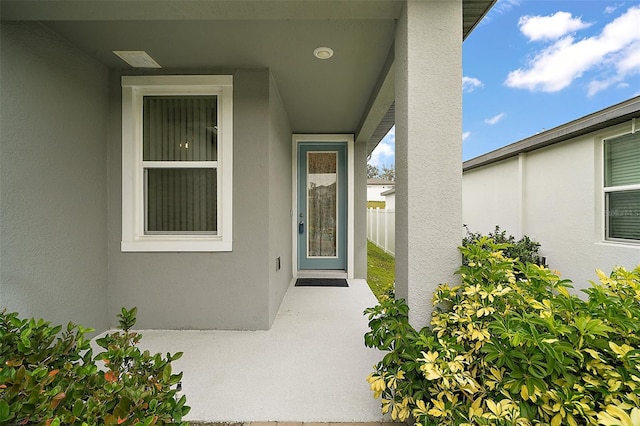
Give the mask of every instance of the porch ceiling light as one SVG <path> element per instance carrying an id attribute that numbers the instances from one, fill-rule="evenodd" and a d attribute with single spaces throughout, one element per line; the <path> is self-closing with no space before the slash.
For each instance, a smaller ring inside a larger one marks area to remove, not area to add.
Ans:
<path id="1" fill-rule="evenodd" d="M 113 51 L 114 55 L 115 54 L 130 65 L 135 68 L 162 68 L 159 64 L 144 51 Z"/>
<path id="2" fill-rule="evenodd" d="M 315 49 L 313 53 L 316 58 L 324 60 L 327 59 L 331 58 L 333 56 L 334 52 L 331 48 L 327 47 L 319 47 Z"/>

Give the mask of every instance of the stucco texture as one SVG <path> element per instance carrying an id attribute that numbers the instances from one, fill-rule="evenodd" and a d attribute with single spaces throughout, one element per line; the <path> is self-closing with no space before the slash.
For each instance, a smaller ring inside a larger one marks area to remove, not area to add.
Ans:
<path id="1" fill-rule="evenodd" d="M 233 251 L 229 252 L 197 253 L 124 253 L 120 251 L 121 219 L 121 136 L 119 132 L 121 119 L 121 103 L 120 72 L 111 72 L 110 82 L 109 201 L 109 278 L 109 317 L 114 319 L 122 306 L 138 306 L 138 327 L 153 329 L 212 329 L 253 330 L 269 328 L 291 278 L 290 267 L 290 221 L 289 217 L 290 195 L 290 135 L 286 118 L 268 69 L 241 70 L 162 70 L 166 74 L 232 74 L 234 87 Z M 280 256 L 284 268 L 274 274 L 276 256 Z"/>
<path id="2" fill-rule="evenodd" d="M 602 182 L 602 140 L 607 137 L 631 132 L 631 124 L 627 123 L 571 139 L 564 142 L 528 153 L 517 160 L 509 159 L 464 173 L 464 221 L 474 230 L 489 232 L 488 224 L 498 224 L 509 233 L 517 237 L 527 235 L 541 243 L 540 253 L 545 256 L 550 267 L 560 272 L 563 278 L 571 279 L 576 291 L 589 287 L 589 280 L 597 281 L 595 270 L 600 269 L 608 274 L 614 266 L 620 265 L 630 269 L 640 264 L 640 245 L 632 243 L 610 242 L 604 239 L 604 214 Z M 522 213 L 518 216 L 517 209 L 496 209 L 492 201 L 503 197 L 505 203 L 521 204 Z"/>
<path id="3" fill-rule="evenodd" d="M 269 272 L 269 326 L 273 323 L 279 308 L 293 276 L 292 263 L 291 212 L 292 197 L 291 152 L 292 148 L 291 139 L 291 127 L 275 81 L 272 76 L 269 80 L 269 159 L 270 163 L 269 180 L 269 252 L 267 261 Z"/>
<path id="4" fill-rule="evenodd" d="M 107 70 L 103 67 L 36 23 L 12 23 L 2 22 L 1 72 L 2 78 L 0 135 L 0 307 L 19 312 L 22 317 L 46 318 L 56 324 L 65 324 L 70 321 L 98 329 L 106 328 L 107 280 L 107 185 L 106 141 L 107 137 Z"/>
<path id="5" fill-rule="evenodd" d="M 456 281 L 454 273 L 460 264 L 459 247 L 462 221 L 461 168 L 461 44 L 462 34 L 452 33 L 451 28 L 461 28 L 461 2 L 413 1 L 406 4 L 397 28 L 395 57 L 396 123 L 396 294 L 409 302 L 411 323 L 419 328 L 428 324 L 432 308 L 432 294 L 440 283 Z"/>
<path id="6" fill-rule="evenodd" d="M 496 224 L 513 234 L 520 234 L 521 184 L 518 158 L 514 157 L 499 163 L 492 167 L 475 169 L 465 173 L 463 180 L 463 221 L 469 228 L 470 232 L 488 233 L 494 231 Z"/>

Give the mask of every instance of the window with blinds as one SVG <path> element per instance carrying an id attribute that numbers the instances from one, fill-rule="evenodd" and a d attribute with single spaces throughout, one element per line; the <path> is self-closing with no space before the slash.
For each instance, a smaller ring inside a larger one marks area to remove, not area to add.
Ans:
<path id="1" fill-rule="evenodd" d="M 210 233 L 215 234 L 217 229 L 217 96 L 204 97 L 190 96 L 145 96 L 143 102 L 143 162 L 145 185 L 145 233 Z"/>
<path id="2" fill-rule="evenodd" d="M 122 78 L 122 234 L 121 251 L 232 251 L 233 135 L 233 77 L 218 75 L 170 76 L 126 76 Z"/>
<path id="3" fill-rule="evenodd" d="M 605 230 L 607 239 L 634 242 L 640 242 L 640 132 L 604 140 L 604 180 L 605 202 Z"/>

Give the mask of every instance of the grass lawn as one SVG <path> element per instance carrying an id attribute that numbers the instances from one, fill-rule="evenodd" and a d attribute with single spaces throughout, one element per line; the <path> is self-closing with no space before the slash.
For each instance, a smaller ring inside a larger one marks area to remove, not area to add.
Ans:
<path id="1" fill-rule="evenodd" d="M 385 252 L 370 241 L 367 241 L 367 281 L 372 291 L 377 298 L 394 288 L 395 272 L 395 261 L 394 257 Z"/>
<path id="2" fill-rule="evenodd" d="M 377 208 L 384 209 L 386 204 L 385 201 L 367 201 L 367 208 Z"/>

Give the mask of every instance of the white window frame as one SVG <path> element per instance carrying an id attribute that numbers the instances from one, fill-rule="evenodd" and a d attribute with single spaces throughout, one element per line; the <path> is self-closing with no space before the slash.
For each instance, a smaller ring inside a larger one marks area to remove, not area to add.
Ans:
<path id="1" fill-rule="evenodd" d="M 604 241 L 608 243 L 622 243 L 636 245 L 640 244 L 638 240 L 631 239 L 610 237 L 608 234 L 609 230 L 608 202 L 607 197 L 608 193 L 636 190 L 640 190 L 640 184 L 636 184 L 619 186 L 606 186 L 604 176 L 606 175 L 605 148 L 607 141 L 630 134 L 635 134 L 635 120 L 633 121 L 631 131 L 613 134 L 602 138 L 601 150 L 602 178 L 602 200 L 603 222 L 603 226 L 602 228 Z"/>
<path id="2" fill-rule="evenodd" d="M 186 76 L 122 76 L 122 231 L 121 252 L 203 252 L 232 251 L 232 200 L 233 158 L 233 77 L 229 75 L 190 75 Z M 145 202 L 142 132 L 143 97 L 148 95 L 216 95 L 218 100 L 218 157 L 215 166 L 217 170 L 217 233 L 187 234 L 145 234 Z"/>

